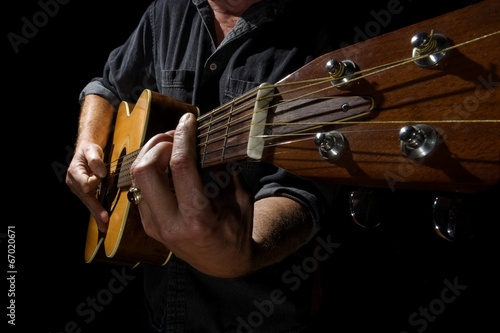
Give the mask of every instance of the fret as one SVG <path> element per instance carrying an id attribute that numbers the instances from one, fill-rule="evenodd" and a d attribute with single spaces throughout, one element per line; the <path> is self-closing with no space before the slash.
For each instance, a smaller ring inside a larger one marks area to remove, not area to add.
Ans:
<path id="1" fill-rule="evenodd" d="M 228 112 L 228 117 L 225 134 L 224 137 L 224 141 L 222 149 L 221 158 L 221 163 L 223 163 L 226 150 L 228 137 L 229 131 L 231 124 L 231 120 L 234 107 L 234 103 L 231 103 L 231 108 L 229 114 Z"/>
<path id="2" fill-rule="evenodd" d="M 209 135 L 210 135 L 214 112 L 210 113 L 210 118 L 207 130 L 204 147 L 202 155 L 201 167 L 203 168 L 205 164 L 206 154 L 207 154 L 207 150 L 209 139 Z"/>

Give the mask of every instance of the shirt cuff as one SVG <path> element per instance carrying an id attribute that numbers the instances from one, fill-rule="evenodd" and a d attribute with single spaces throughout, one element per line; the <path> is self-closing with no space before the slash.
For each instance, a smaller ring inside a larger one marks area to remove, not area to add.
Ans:
<path id="1" fill-rule="evenodd" d="M 114 93 L 102 85 L 98 80 L 99 79 L 95 79 L 88 83 L 85 87 L 80 94 L 79 99 L 80 105 L 82 105 L 84 100 L 85 96 L 93 94 L 93 95 L 97 95 L 105 99 L 112 104 L 115 109 L 118 109 L 119 105 L 120 105 L 121 101 Z"/>

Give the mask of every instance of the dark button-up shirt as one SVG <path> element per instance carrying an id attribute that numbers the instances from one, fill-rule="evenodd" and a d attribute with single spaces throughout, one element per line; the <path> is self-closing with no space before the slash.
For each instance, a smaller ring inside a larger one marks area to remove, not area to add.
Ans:
<path id="1" fill-rule="evenodd" d="M 82 91 L 81 98 L 89 94 L 99 94 L 117 107 L 121 101 L 134 102 L 145 88 L 197 106 L 205 112 L 229 101 L 264 82 L 274 83 L 330 49 L 328 39 L 311 20 L 301 17 L 298 3 L 287 0 L 265 0 L 254 5 L 246 11 L 223 41 L 218 46 L 215 36 L 213 11 L 206 0 L 160 0 L 152 3 L 142 18 L 137 28 L 125 43 L 110 54 L 102 77 L 93 79 Z M 145 266 L 145 289 L 148 307 L 153 327 L 168 332 L 297 332 L 306 327 L 310 319 L 312 279 L 296 274 L 293 270 L 301 265 L 308 256 L 306 246 L 282 262 L 266 268 L 245 278 L 230 280 L 217 279 L 202 274 L 174 256 L 165 267 Z M 261 163 L 243 164 L 243 176 L 257 200 L 269 196 L 285 196 L 297 201 L 307 208 L 316 231 L 327 202 L 334 196 L 320 187 L 292 176 L 280 169 Z"/>

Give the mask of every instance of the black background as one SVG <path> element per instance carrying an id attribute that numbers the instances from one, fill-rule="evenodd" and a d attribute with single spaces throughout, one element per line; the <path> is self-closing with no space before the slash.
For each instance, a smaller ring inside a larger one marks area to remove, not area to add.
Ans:
<path id="1" fill-rule="evenodd" d="M 34 15 L 42 10 L 38 1 L 9 2 L 4 12 L 3 54 L 7 74 L 2 85 L 4 91 L 2 140 L 4 144 L 2 205 L 4 213 L 0 234 L 5 234 L 8 226 L 16 226 L 16 327 L 9 326 L 9 332 L 30 329 L 39 332 L 63 332 L 74 325 L 74 331 L 89 332 L 142 332 L 146 330 L 142 291 L 141 268 L 124 272 L 130 279 L 122 291 L 113 295 L 93 318 L 76 310 L 89 308 L 86 304 L 93 298 L 105 295 L 116 272 L 123 273 L 120 267 L 88 265 L 83 262 L 83 250 L 89 213 L 64 184 L 65 170 L 69 164 L 76 135 L 79 108 L 78 93 L 91 78 L 99 76 L 110 51 L 124 42 L 151 1 L 75 0 L 59 5 L 53 16 L 40 23 L 36 33 L 15 52 L 7 36 L 11 32 L 22 36 L 23 16 L 32 23 Z M 327 289 L 328 317 L 325 331 L 348 332 L 376 331 L 393 332 L 415 332 L 423 326 L 411 326 L 408 320 L 411 314 L 440 297 L 446 280 L 468 286 L 423 332 L 449 332 L 459 329 L 474 331 L 496 326 L 495 316 L 498 311 L 498 259 L 492 252 L 498 249 L 493 228 L 499 221 L 495 215 L 498 196 L 496 192 L 470 198 L 470 205 L 477 222 L 474 236 L 461 244 L 448 243 L 435 235 L 430 220 L 430 207 L 434 193 L 384 192 L 387 208 L 383 226 L 373 231 L 361 229 L 350 222 L 345 209 L 339 209 L 331 225 L 341 247 L 328 261 L 329 285 Z M 376 0 L 364 4 L 304 1 L 312 8 L 321 8 L 318 18 L 326 21 L 339 34 L 336 43 L 353 43 L 357 26 L 363 31 L 367 23 L 374 20 L 369 11 L 386 9 L 389 1 Z M 402 12 L 392 16 L 390 21 L 380 32 L 385 33 L 449 11 L 462 5 L 457 1 L 401 0 Z M 2 309 L 6 313 L 8 285 L 4 282 Z M 6 238 L 1 237 L 1 249 L 6 252 Z M 346 205 L 347 192 L 338 201 Z M 1 271 L 7 271 L 7 262 L 3 260 Z M 9 319 L 2 313 L 2 325 Z"/>

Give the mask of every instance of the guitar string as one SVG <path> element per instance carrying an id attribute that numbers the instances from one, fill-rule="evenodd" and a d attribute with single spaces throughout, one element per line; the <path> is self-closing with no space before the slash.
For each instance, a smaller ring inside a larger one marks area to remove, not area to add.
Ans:
<path id="1" fill-rule="evenodd" d="M 246 107 L 253 107 L 256 101 L 282 96 L 294 92 L 306 89 L 332 81 L 332 77 L 326 77 L 283 83 L 277 83 L 273 85 L 268 85 L 262 88 L 260 87 L 242 95 L 234 100 L 230 103 L 223 105 L 204 115 L 199 117 L 198 121 L 204 120 L 204 118 L 223 111 L 231 104 L 237 103 L 251 97 L 257 91 L 261 89 L 267 89 L 295 85 L 301 85 L 298 88 L 279 93 L 266 96 L 247 103 L 233 110 L 233 114 L 242 111 Z M 350 79 L 350 82 L 362 79 L 372 75 L 398 67 L 432 55 L 444 52 L 470 44 L 500 34 L 500 30 L 449 47 L 434 53 L 415 57 L 411 57 L 356 72 L 356 77 Z M 339 83 L 305 94 L 290 100 L 286 100 L 279 103 L 253 112 L 262 112 L 324 91 L 335 88 L 344 83 Z M 349 122 L 335 121 L 337 122 L 313 123 L 301 123 L 308 125 L 324 125 L 347 124 L 376 124 L 372 121 L 366 122 Z M 119 164 L 124 158 L 121 157 L 106 164 L 109 169 L 115 164 Z M 488 122 L 488 121 L 479 120 L 475 121 L 471 120 L 451 120 L 442 122 Z M 212 120 L 210 125 L 224 119 L 225 115 Z M 379 123 L 403 123 L 409 121 L 394 121 L 392 122 L 376 122 Z M 353 74 L 335 78 L 335 80 L 341 80 Z M 230 125 L 241 120 L 246 116 L 235 119 Z M 282 123 L 279 125 L 298 125 L 298 123 Z M 134 153 L 137 155 L 141 148 L 126 155 L 129 156 Z M 209 124 L 207 123 L 200 126 L 198 130 L 203 128 Z M 209 135 L 211 133 L 205 133 L 201 136 Z M 490 122 L 500 122 L 495 119 Z M 271 126 L 278 124 L 265 124 Z M 358 74 L 368 73 L 363 75 Z M 218 130 L 214 129 L 212 132 Z"/>

